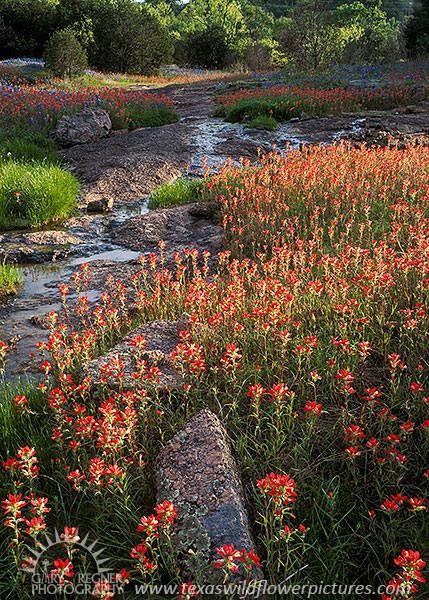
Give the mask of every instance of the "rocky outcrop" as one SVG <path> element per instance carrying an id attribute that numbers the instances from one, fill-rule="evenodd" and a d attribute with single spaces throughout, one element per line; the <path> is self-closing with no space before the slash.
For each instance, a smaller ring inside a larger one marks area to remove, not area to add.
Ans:
<path id="1" fill-rule="evenodd" d="M 83 244 L 83 240 L 76 236 L 65 231 L 39 231 L 21 235 L 11 234 L 0 235 L 0 260 L 7 259 L 8 261 L 20 264 L 43 264 L 49 262 L 54 262 L 66 258 L 71 255 L 79 252 L 79 246 Z"/>
<path id="2" fill-rule="evenodd" d="M 146 363 L 147 367 L 158 367 L 161 371 L 158 389 L 161 391 L 181 388 L 184 383 L 170 364 L 169 355 L 177 345 L 179 332 L 187 328 L 188 316 L 184 315 L 177 321 L 168 321 L 158 320 L 139 326 L 127 335 L 124 339 L 105 354 L 91 361 L 88 366 L 86 374 L 90 377 L 95 386 L 105 382 L 113 389 L 118 389 L 118 381 L 114 376 L 102 374 L 108 366 L 121 359 L 124 374 L 123 389 L 132 389 L 141 388 L 144 382 L 132 376 L 136 371 L 135 349 L 130 342 L 135 338 L 141 336 L 146 339 L 146 347 L 142 358 Z"/>
<path id="3" fill-rule="evenodd" d="M 195 249 L 202 253 L 205 249 L 211 253 L 212 259 L 220 251 L 223 237 L 223 228 L 213 222 L 216 217 L 216 204 L 203 202 L 194 204 L 154 210 L 146 214 L 132 218 L 122 226 L 116 229 L 113 235 L 114 242 L 140 252 L 152 252 L 160 240 L 166 241 L 165 257 L 167 266 L 174 268 L 173 253 L 178 252 L 182 253 L 187 249 Z"/>
<path id="4" fill-rule="evenodd" d="M 409 112 L 405 112 L 401 114 L 388 115 L 383 117 L 365 117 L 361 119 L 361 123 L 358 131 L 347 134 L 341 138 L 358 145 L 364 142 L 369 146 L 377 146 L 384 147 L 390 145 L 396 145 L 400 147 L 404 147 L 409 144 L 417 142 L 421 143 L 425 145 L 429 144 L 429 124 L 428 113 L 422 113 L 409 107 Z"/>
<path id="5" fill-rule="evenodd" d="M 186 575 L 194 581 L 198 581 L 199 575 L 204 572 L 204 583 L 219 582 L 220 573 L 211 566 L 216 557 L 216 548 L 226 544 L 234 544 L 235 548 L 249 551 L 254 548 L 248 517 L 246 512 L 243 491 L 236 464 L 230 450 L 227 434 L 219 420 L 210 410 L 205 409 L 192 418 L 167 444 L 159 454 L 156 465 L 157 487 L 157 501 L 171 500 L 177 508 L 179 516 L 174 527 L 173 545 L 178 554 L 180 566 Z M 262 574 L 258 569 L 253 575 L 261 579 Z M 244 576 L 240 570 L 237 576 L 238 581 Z"/>
<path id="6" fill-rule="evenodd" d="M 99 213 L 108 212 L 113 210 L 114 204 L 114 199 L 110 197 L 101 196 L 99 197 L 87 198 L 88 202 L 86 209 L 88 213 Z"/>
<path id="7" fill-rule="evenodd" d="M 112 131 L 112 124 L 108 113 L 104 110 L 100 108 L 87 108 L 76 114 L 72 115 L 64 115 L 59 121 L 54 131 L 54 135 L 59 144 L 65 147 L 89 143 L 105 137 Z"/>

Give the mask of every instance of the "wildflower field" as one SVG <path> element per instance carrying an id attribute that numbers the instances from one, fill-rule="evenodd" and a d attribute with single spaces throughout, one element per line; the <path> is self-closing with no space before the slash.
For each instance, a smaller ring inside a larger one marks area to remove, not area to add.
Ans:
<path id="1" fill-rule="evenodd" d="M 182 84 L 224 80 L 238 77 L 234 73 L 191 68 L 169 67 L 163 67 L 158 75 L 143 76 L 124 73 L 104 73 L 88 69 L 81 75 L 77 75 L 72 78 L 61 78 L 53 76 L 49 71 L 45 69 L 43 61 L 38 64 L 34 64 L 14 59 L 7 61 L 0 61 L 0 84 L 11 85 L 35 85 L 39 87 L 48 87 L 66 90 L 80 90 L 84 88 L 119 88 L 135 86 L 149 86 L 154 88 L 166 86 L 170 84 Z"/>
<path id="2" fill-rule="evenodd" d="M 314 87 L 314 83 L 306 86 L 277 83 L 235 90 L 217 96 L 218 105 L 216 115 L 225 117 L 226 121 L 237 122 L 255 119 L 259 117 L 270 117 L 279 122 L 283 122 L 293 118 L 305 116 L 310 117 L 318 117 L 338 115 L 344 112 L 355 112 L 367 110 L 383 111 L 413 103 L 415 91 L 413 87 L 406 84 L 390 85 L 379 90 L 363 89 L 347 89 L 347 87 Z M 423 93 L 427 99 L 429 93 L 426 86 Z"/>
<path id="3" fill-rule="evenodd" d="M 118 88 L 108 88 L 95 91 L 90 89 L 75 92 L 62 90 L 50 89 L 34 86 L 12 86 L 2 85 L 0 89 L 0 110 L 1 128 L 7 130 L 16 130 L 23 129 L 41 133 L 50 133 L 53 129 L 61 116 L 79 111 L 87 107 L 98 106 L 108 111 L 115 129 L 157 125 L 176 121 L 177 117 L 172 108 L 171 103 L 165 95 L 125 90 Z"/>
<path id="4" fill-rule="evenodd" d="M 50 576 L 64 587 L 84 565 L 79 557 L 77 538 L 89 530 L 109 552 L 117 571 L 116 585 L 95 586 L 88 598 L 126 597 L 134 581 L 178 582 L 182 587 L 179 598 L 191 598 L 199 581 L 189 582 L 176 569 L 170 537 L 177 510 L 169 501 L 155 507 L 153 462 L 160 449 L 196 410 L 209 406 L 220 418 L 228 432 L 251 503 L 253 530 L 258 546 L 253 552 L 226 544 L 217 550 L 214 564 L 226 581 L 241 563 L 247 575 L 261 562 L 268 582 L 340 583 L 369 586 L 381 600 L 426 599 L 425 575 L 429 549 L 429 525 L 426 508 L 429 485 L 429 369 L 427 341 L 429 274 L 429 148 L 420 147 L 372 149 L 341 146 L 290 151 L 286 157 L 268 154 L 259 166 L 226 167 L 203 182 L 200 194 L 218 202 L 227 241 L 214 271 L 208 267 L 208 254 L 191 250 L 175 255 L 175 271 L 164 268 L 164 242 L 159 243 L 159 254 L 140 258 L 141 268 L 129 283 L 108 278 L 98 306 L 90 308 L 87 292 L 92 272 L 87 263 L 60 289 L 63 311 L 50 314 L 50 342 L 40 344 L 44 380 L 36 390 L 5 391 L 0 413 L 4 526 L 3 533 L 1 598 L 30 597 L 26 580 L 34 562 L 29 549 L 55 528 L 62 533 L 63 555 L 57 558 Z M 134 337 L 136 390 L 125 391 L 122 360 L 116 360 L 102 373 L 105 383 L 95 389 L 85 375 L 88 362 L 138 323 L 159 319 L 178 319 L 186 311 L 191 321 L 169 359 L 183 381 L 183 391 L 160 392 L 158 368 L 145 364 L 145 339 Z M 0 367 L 13 355 L 5 343 L 0 346 Z M 364 591 L 340 597 L 366 598 Z M 77 304 L 70 300 L 71 289 L 77 291 Z M 106 383 L 113 376 L 115 390 Z"/>

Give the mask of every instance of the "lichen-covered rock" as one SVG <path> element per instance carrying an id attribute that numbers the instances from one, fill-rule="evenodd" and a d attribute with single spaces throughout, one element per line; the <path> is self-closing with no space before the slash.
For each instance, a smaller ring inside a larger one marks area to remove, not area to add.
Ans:
<path id="1" fill-rule="evenodd" d="M 127 335 L 124 339 L 105 354 L 91 361 L 88 366 L 86 375 L 90 377 L 94 385 L 106 382 L 113 390 L 119 386 L 116 379 L 108 375 L 103 375 L 103 369 L 118 358 L 122 360 L 124 374 L 123 389 L 133 389 L 142 387 L 142 381 L 134 379 L 133 374 L 136 370 L 135 354 L 136 350 L 130 343 L 133 338 L 143 336 L 146 341 L 146 347 L 142 359 L 146 361 L 147 367 L 158 367 L 161 372 L 158 390 L 180 389 L 184 384 L 170 364 L 169 355 L 175 348 L 178 342 L 178 335 L 180 331 L 186 329 L 189 317 L 185 314 L 177 321 L 155 321 L 139 326 Z"/>
<path id="2" fill-rule="evenodd" d="M 89 143 L 107 136 L 112 131 L 112 124 L 108 113 L 104 110 L 100 108 L 86 108 L 79 113 L 72 115 L 65 115 L 59 120 L 54 132 L 55 137 L 60 144 L 66 147 L 81 144 Z"/>
<path id="3" fill-rule="evenodd" d="M 179 564 L 185 574 L 197 582 L 202 577 L 205 583 L 218 583 L 222 581 L 221 573 L 212 567 L 213 561 L 217 558 L 216 549 L 224 544 L 234 544 L 235 548 L 250 551 L 254 546 L 245 507 L 243 490 L 235 462 L 230 450 L 226 433 L 218 418 L 209 410 L 205 409 L 189 420 L 182 430 L 171 439 L 159 454 L 156 465 L 157 485 L 157 501 L 171 500 L 177 508 L 179 515 L 174 529 L 173 542 L 179 558 Z M 262 578 L 261 570 L 256 570 L 253 577 Z M 235 576 L 238 581 L 243 578 L 243 574 L 241 571 Z"/>

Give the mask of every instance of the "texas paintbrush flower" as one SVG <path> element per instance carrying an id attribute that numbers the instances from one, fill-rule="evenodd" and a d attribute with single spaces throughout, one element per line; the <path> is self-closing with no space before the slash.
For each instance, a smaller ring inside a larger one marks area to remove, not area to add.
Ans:
<path id="1" fill-rule="evenodd" d="M 419 551 L 409 550 L 403 549 L 400 555 L 394 559 L 394 563 L 401 568 L 400 573 L 391 580 L 386 587 L 388 593 L 382 595 L 382 600 L 393 600 L 397 598 L 411 598 L 410 594 L 415 594 L 418 590 L 418 583 L 425 583 L 426 579 L 423 575 L 421 571 L 426 565 L 426 561 L 421 558 Z"/>
<path id="2" fill-rule="evenodd" d="M 273 501 L 277 511 L 281 510 L 285 507 L 297 500 L 296 483 L 289 475 L 285 474 L 284 475 L 280 474 L 270 473 L 263 479 L 257 481 L 257 487 L 259 487 L 263 493 L 266 493 Z"/>
<path id="3" fill-rule="evenodd" d="M 221 557 L 213 563 L 213 566 L 218 569 L 222 569 L 226 572 L 230 571 L 234 573 L 238 571 L 239 567 L 236 561 L 240 561 L 242 556 L 241 551 L 236 549 L 233 544 L 224 544 L 223 546 L 216 548 L 216 552 Z"/>

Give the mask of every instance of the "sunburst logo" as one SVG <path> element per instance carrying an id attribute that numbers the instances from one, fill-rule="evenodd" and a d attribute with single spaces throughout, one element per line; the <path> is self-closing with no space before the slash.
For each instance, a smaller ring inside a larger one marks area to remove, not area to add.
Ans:
<path id="1" fill-rule="evenodd" d="M 99 546 L 98 540 L 90 540 L 87 533 L 82 540 L 77 534 L 77 528 L 65 528 L 65 533 L 60 534 L 56 529 L 53 535 L 45 534 L 44 542 L 38 541 L 35 548 L 28 547 L 30 555 L 22 563 L 21 570 L 27 573 L 31 576 L 32 589 L 33 595 L 51 595 L 60 592 L 70 594 L 91 594 L 96 586 L 102 583 L 111 587 L 115 585 L 115 574 L 108 565 L 109 558 L 102 556 L 106 549 Z"/>

